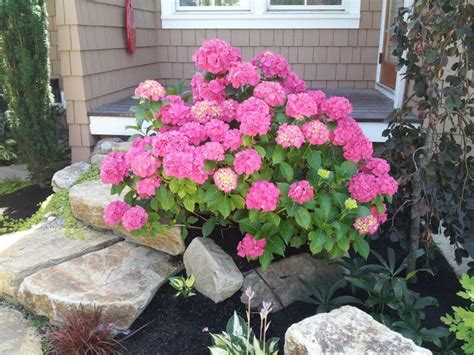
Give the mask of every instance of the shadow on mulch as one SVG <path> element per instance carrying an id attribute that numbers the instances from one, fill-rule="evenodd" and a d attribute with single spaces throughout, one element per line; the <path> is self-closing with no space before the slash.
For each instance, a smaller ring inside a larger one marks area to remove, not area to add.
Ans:
<path id="1" fill-rule="evenodd" d="M 0 196 L 0 210 L 2 210 L 2 215 L 10 219 L 22 219 L 30 217 L 38 210 L 39 206 L 47 197 L 53 193 L 52 188 L 48 187 L 43 188 L 37 185 L 29 186 L 6 195 Z"/>
<path id="2" fill-rule="evenodd" d="M 173 297 L 175 291 L 167 283 L 160 290 L 145 310 L 134 323 L 130 330 L 131 334 L 125 341 L 124 345 L 130 354 L 144 355 L 153 354 L 165 355 L 186 354 L 192 355 L 209 354 L 207 346 L 211 345 L 209 332 L 214 333 L 219 333 L 225 329 L 228 320 L 232 315 L 234 310 L 243 315 L 246 307 L 240 302 L 240 292 L 223 302 L 216 304 L 209 299 L 199 294 L 187 299 Z M 431 263 L 435 276 L 424 273 L 419 274 L 418 283 L 412 286 L 413 290 L 424 296 L 435 296 L 439 302 L 439 307 L 430 307 L 426 309 L 426 319 L 423 326 L 429 328 L 441 325 L 440 317 L 451 311 L 453 305 L 465 305 L 456 294 L 460 289 L 457 278 L 443 256 L 437 253 L 435 258 Z M 280 349 L 283 351 L 284 335 L 289 326 L 315 314 L 316 310 L 315 305 L 300 302 L 296 302 L 286 308 L 270 315 L 271 324 L 268 336 L 280 338 Z M 258 265 L 256 262 L 249 263 L 236 255 L 236 246 L 242 237 L 239 230 L 217 230 L 211 236 L 225 251 L 231 255 L 241 271 L 246 271 Z M 386 256 L 386 248 L 390 246 L 396 250 L 398 259 L 403 260 L 404 253 L 398 245 L 381 238 L 370 243 L 373 249 Z M 254 315 L 253 326 L 257 328 L 259 323 L 258 316 Z M 197 233 L 191 233 L 187 240 L 188 244 Z M 298 250 L 289 250 L 289 255 L 298 253 Z"/>

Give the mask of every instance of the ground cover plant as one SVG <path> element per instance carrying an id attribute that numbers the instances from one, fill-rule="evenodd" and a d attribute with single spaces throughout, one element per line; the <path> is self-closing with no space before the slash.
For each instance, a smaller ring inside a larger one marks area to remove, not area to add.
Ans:
<path id="1" fill-rule="evenodd" d="M 366 258 L 370 248 L 364 236 L 374 233 L 386 219 L 385 206 L 397 190 L 397 183 L 389 174 L 389 163 L 373 156 L 372 143 L 366 138 L 357 123 L 349 116 L 353 108 L 344 97 L 328 97 L 321 91 L 306 91 L 304 82 L 291 70 L 285 58 L 269 51 L 258 55 L 249 62 L 242 61 L 239 51 L 220 39 L 214 39 L 203 43 L 192 58 L 201 72 L 196 73 L 191 81 L 193 104 L 189 107 L 183 98 L 190 97 L 178 87 L 166 90 L 159 82 L 149 80 L 142 82 L 134 92 L 141 102 L 134 110 L 137 118 L 136 128 L 143 136 L 135 138 L 129 153 L 112 152 L 104 160 L 101 167 L 102 182 L 113 184 L 112 193 L 120 193 L 127 185 L 130 189 L 123 201 L 115 201 L 107 206 L 104 213 L 105 222 L 110 226 L 120 223 L 127 230 L 137 235 L 152 236 L 173 225 L 183 226 L 183 236 L 201 220 L 203 237 L 210 235 L 216 225 L 231 225 L 239 227 L 244 236 L 238 246 L 239 256 L 259 260 L 262 265 L 267 266 L 275 255 L 284 256 L 287 246 L 296 247 L 308 245 L 313 254 L 323 254 L 333 258 L 340 257 L 351 248 Z"/>

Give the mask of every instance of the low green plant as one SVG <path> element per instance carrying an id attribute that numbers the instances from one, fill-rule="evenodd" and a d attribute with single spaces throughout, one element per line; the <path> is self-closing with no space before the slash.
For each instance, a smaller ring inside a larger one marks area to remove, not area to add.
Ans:
<path id="1" fill-rule="evenodd" d="M 346 285 L 348 283 L 344 280 L 341 280 L 330 286 L 326 284 L 319 285 L 315 287 L 311 284 L 303 280 L 301 280 L 304 286 L 311 292 L 310 296 L 300 298 L 301 301 L 308 303 L 312 303 L 317 305 L 317 313 L 322 313 L 330 311 L 339 307 L 343 305 L 350 304 L 362 304 L 361 300 L 354 296 L 346 295 L 338 296 L 334 297 L 335 293 Z"/>
<path id="2" fill-rule="evenodd" d="M 24 180 L 19 178 L 9 178 L 4 180 L 4 181 L 0 183 L 0 196 L 1 196 L 12 193 L 28 186 L 32 185 L 32 182 L 28 180 Z"/>
<path id="3" fill-rule="evenodd" d="M 196 295 L 196 291 L 194 286 L 195 282 L 195 278 L 193 274 L 188 277 L 180 276 L 176 276 L 169 278 L 170 285 L 178 292 L 175 295 L 175 297 L 182 296 L 186 298 L 189 297 Z"/>
<path id="4" fill-rule="evenodd" d="M 80 184 L 86 182 L 100 179 L 100 171 L 99 167 L 95 165 L 91 165 L 88 170 L 80 175 L 78 179 L 74 182 L 74 185 Z"/>
<path id="5" fill-rule="evenodd" d="M 279 339 L 277 338 L 266 339 L 266 335 L 270 324 L 268 320 L 268 314 L 272 311 L 271 302 L 263 302 L 262 308 L 259 313 L 260 319 L 259 338 L 255 335 L 251 327 L 251 301 L 255 295 L 254 291 L 250 287 L 244 292 L 248 300 L 246 314 L 248 320 L 245 320 L 235 312 L 229 320 L 227 324 L 226 331 L 220 334 L 211 334 L 213 345 L 209 347 L 211 355 L 239 355 L 243 354 L 250 355 L 277 355 Z"/>
<path id="6" fill-rule="evenodd" d="M 4 162 L 10 162 L 17 159 L 18 157 L 15 151 L 16 147 L 16 141 L 13 139 L 6 139 L 5 142 L 1 143 L 0 146 L 0 160 Z"/>
<path id="7" fill-rule="evenodd" d="M 460 281 L 464 290 L 457 293 L 458 296 L 469 301 L 470 302 L 470 306 L 466 308 L 456 306 L 452 307 L 454 312 L 453 315 L 448 314 L 441 318 L 444 324 L 448 325 L 451 332 L 455 334 L 456 338 L 464 342 L 462 349 L 466 354 L 474 354 L 474 278 L 464 274 Z"/>

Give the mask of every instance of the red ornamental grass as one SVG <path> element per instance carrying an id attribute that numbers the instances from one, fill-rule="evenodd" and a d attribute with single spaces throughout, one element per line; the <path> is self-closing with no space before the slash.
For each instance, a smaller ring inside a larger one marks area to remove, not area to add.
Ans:
<path id="1" fill-rule="evenodd" d="M 50 339 L 54 349 L 52 353 L 60 355 L 88 355 L 105 354 L 109 355 L 121 354 L 124 348 L 120 342 L 113 337 L 112 332 L 112 326 L 111 322 L 105 319 L 101 308 L 96 307 L 92 310 L 86 310 L 82 307 L 70 311 L 66 314 L 65 321 L 65 325 L 57 330 L 49 334 Z"/>

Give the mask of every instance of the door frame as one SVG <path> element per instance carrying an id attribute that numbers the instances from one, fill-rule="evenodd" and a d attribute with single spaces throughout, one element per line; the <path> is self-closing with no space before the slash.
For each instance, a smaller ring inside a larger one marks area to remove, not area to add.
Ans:
<path id="1" fill-rule="evenodd" d="M 381 72 L 381 62 L 377 58 L 376 76 L 375 89 L 383 94 L 393 100 L 394 104 L 394 108 L 399 108 L 402 106 L 405 92 L 406 85 L 406 81 L 403 76 L 406 72 L 406 68 L 405 66 L 398 70 L 396 78 L 395 89 L 393 89 L 385 85 L 380 82 Z M 382 8 L 380 26 L 379 42 L 378 53 L 377 57 L 379 58 L 384 49 L 384 40 L 386 20 L 387 16 L 386 16 L 388 9 L 387 10 L 388 0 L 382 0 Z M 415 0 L 404 0 L 404 6 L 407 7 L 412 6 Z"/>

